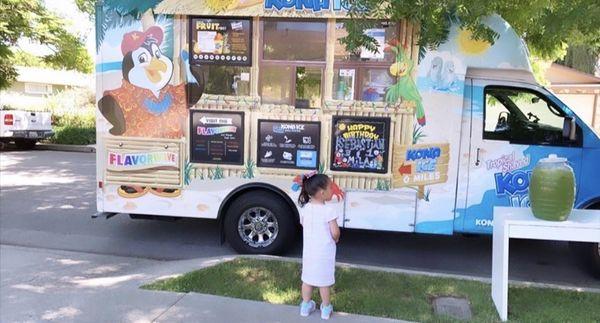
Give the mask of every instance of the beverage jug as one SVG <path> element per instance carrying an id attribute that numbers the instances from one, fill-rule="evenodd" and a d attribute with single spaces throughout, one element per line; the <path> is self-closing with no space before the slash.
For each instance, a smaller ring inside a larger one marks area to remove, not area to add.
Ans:
<path id="1" fill-rule="evenodd" d="M 561 158 L 553 153 L 546 158 L 541 159 L 537 164 L 532 173 L 530 183 L 529 194 L 532 211 L 535 217 L 546 220 L 555 221 L 565 221 L 573 209 L 575 198 L 575 177 L 572 169 L 568 164 L 566 158 Z"/>

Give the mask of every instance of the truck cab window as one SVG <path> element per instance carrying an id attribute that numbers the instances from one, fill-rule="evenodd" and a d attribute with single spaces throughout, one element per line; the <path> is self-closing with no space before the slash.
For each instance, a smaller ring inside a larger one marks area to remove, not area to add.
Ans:
<path id="1" fill-rule="evenodd" d="M 568 121 L 567 115 L 562 110 L 539 93 L 528 89 L 505 87 L 485 87 L 485 106 L 483 139 L 494 140 L 503 140 L 518 144 L 562 146 L 573 146 L 580 145 L 580 140 L 573 141 L 563 135 L 563 129 Z"/>

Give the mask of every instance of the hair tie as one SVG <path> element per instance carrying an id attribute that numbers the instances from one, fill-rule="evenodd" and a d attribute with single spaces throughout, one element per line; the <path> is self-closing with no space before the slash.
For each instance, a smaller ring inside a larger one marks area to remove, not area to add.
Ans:
<path id="1" fill-rule="evenodd" d="M 318 173 L 316 170 L 312 170 L 314 171 L 311 171 L 303 175 L 303 180 L 306 180 L 314 176 Z"/>

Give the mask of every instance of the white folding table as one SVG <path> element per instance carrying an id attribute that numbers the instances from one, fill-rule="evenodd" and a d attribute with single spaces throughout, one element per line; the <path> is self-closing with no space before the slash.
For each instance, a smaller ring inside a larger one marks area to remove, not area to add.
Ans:
<path id="1" fill-rule="evenodd" d="M 492 298 L 502 321 L 507 321 L 508 303 L 508 279 L 509 257 L 509 238 L 565 241 L 590 242 L 600 242 L 600 210 L 573 210 L 567 221 L 558 222 L 541 220 L 534 217 L 530 208 L 495 207 L 493 223 L 492 288 Z"/>

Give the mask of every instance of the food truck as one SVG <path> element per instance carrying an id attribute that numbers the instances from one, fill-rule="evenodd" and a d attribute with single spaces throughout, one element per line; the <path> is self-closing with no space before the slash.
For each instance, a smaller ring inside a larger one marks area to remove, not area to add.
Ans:
<path id="1" fill-rule="evenodd" d="M 529 207 L 528 188 L 531 171 L 538 161 L 552 153 L 567 158 L 577 178 L 577 208 L 600 207 L 600 176 L 596 169 L 600 161 L 600 138 L 586 123 L 533 78 L 526 46 L 506 21 L 494 14 L 483 21 L 499 35 L 494 43 L 471 39 L 472 33 L 453 24 L 447 40 L 434 50 L 418 47 L 419 26 L 406 21 L 373 20 L 373 27 L 364 32 L 376 40 L 376 51 L 365 48 L 350 52 L 339 40 L 346 35 L 347 5 L 341 0 L 302 1 L 260 0 L 162 0 L 138 5 L 99 3 L 97 9 L 97 209 L 104 214 L 124 213 L 136 217 L 187 217 L 219 220 L 223 235 L 235 250 L 246 253 L 278 253 L 286 249 L 299 232 L 297 199 L 303 174 L 313 170 L 330 175 L 335 184 L 333 204 L 344 215 L 337 220 L 343 228 L 450 235 L 456 233 L 492 234 L 493 206 Z M 585 245 L 590 260 L 600 263 L 598 245 Z"/>

